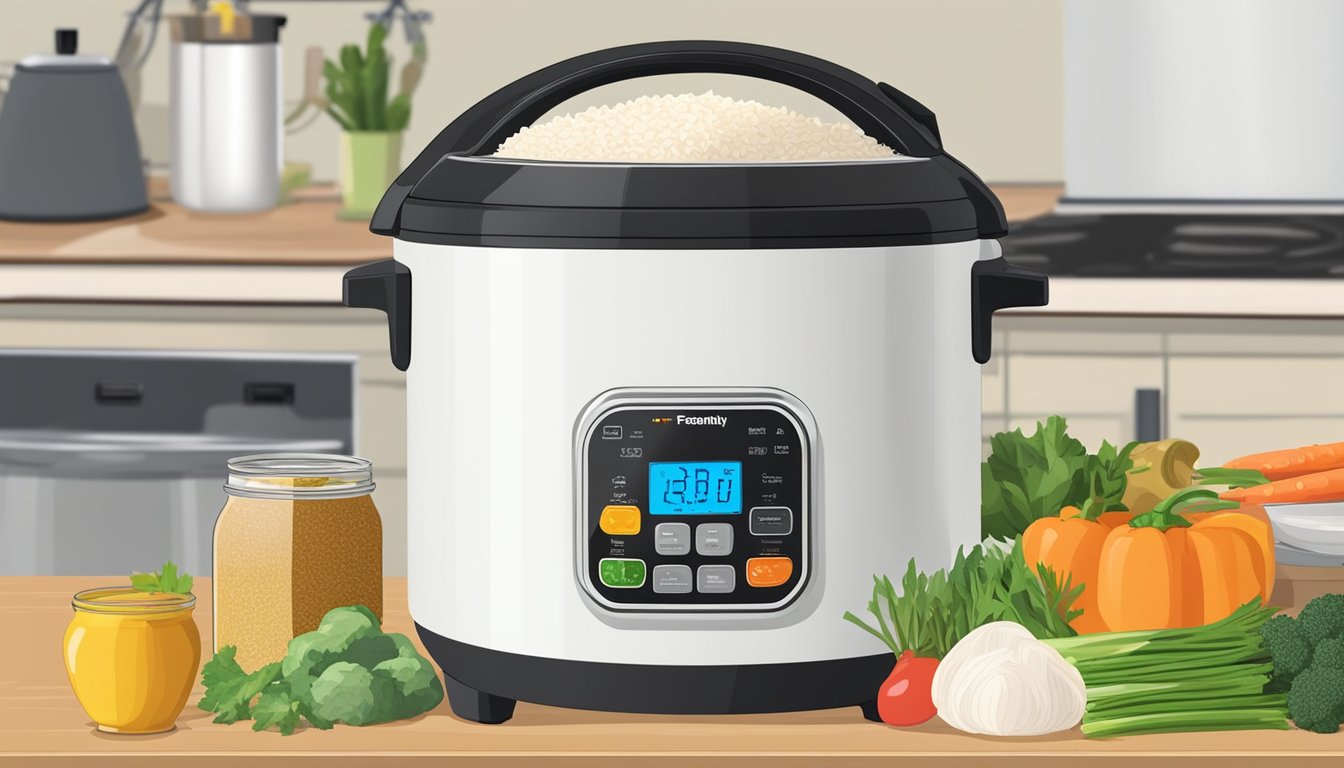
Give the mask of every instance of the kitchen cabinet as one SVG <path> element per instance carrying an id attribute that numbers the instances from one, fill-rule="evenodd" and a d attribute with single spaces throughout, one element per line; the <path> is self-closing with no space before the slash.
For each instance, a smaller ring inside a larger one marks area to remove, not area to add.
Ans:
<path id="1" fill-rule="evenodd" d="M 1160 435 L 1185 438 L 1200 446 L 1204 462 L 1216 465 L 1236 456 L 1269 449 L 1344 439 L 1344 400 L 1340 396 L 1344 379 L 1344 321 L 1334 320 L 1027 316 L 1006 314 L 995 321 L 1003 340 L 995 348 L 1004 361 L 1002 369 L 984 371 L 984 435 L 1019 426 L 1030 432 L 1036 422 L 1055 412 L 1068 418 L 1071 433 L 1094 450 L 1103 438 L 1119 444 L 1137 438 L 1136 392 L 1148 389 L 1157 398 Z"/>
<path id="2" fill-rule="evenodd" d="M 284 353 L 338 353 L 355 355 L 355 453 L 373 460 L 376 502 L 384 521 L 384 569 L 388 575 L 405 575 L 405 509 L 406 487 L 404 376 L 392 366 L 388 358 L 386 317 L 379 312 L 350 310 L 339 306 L 248 306 L 94 304 L 0 304 L 0 336 L 8 347 L 37 348 L 115 349 Z M 223 484 L 225 467 L 219 467 L 219 481 Z"/>
<path id="3" fill-rule="evenodd" d="M 1161 334 L 1139 330 L 1103 326 L 1079 331 L 1074 323 L 1061 323 L 1051 318 L 1004 318 L 997 323 L 1003 338 L 995 349 L 1003 370 L 983 373 L 982 402 L 987 413 L 982 421 L 986 442 L 994 432 L 1019 428 L 1030 434 L 1037 423 L 1056 413 L 1067 417 L 1070 433 L 1092 448 L 1105 439 L 1115 443 L 1134 439 L 1136 432 L 1136 391 L 1163 388 L 1164 370 Z"/>

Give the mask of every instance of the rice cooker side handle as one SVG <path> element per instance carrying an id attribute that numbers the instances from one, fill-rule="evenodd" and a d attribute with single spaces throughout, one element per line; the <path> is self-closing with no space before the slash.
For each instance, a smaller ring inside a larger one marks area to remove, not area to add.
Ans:
<path id="1" fill-rule="evenodd" d="M 388 318 L 391 359 L 397 369 L 405 371 L 409 368 L 411 353 L 411 273 L 406 265 L 389 259 L 354 268 L 345 274 L 343 280 L 343 304 L 348 307 L 379 309 L 386 313 Z"/>
<path id="2" fill-rule="evenodd" d="M 998 310 L 1013 307 L 1045 306 L 1048 302 L 1048 276 L 1043 273 L 1014 266 L 1000 257 L 975 262 L 971 269 L 972 355 L 978 364 L 986 364 L 991 358 L 993 313 Z"/>

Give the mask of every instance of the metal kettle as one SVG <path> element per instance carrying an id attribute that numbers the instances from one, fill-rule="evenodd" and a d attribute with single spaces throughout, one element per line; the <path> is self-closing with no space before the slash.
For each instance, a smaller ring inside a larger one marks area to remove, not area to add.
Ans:
<path id="1" fill-rule="evenodd" d="M 112 218 L 139 213 L 149 206 L 138 138 L 127 93 L 117 68 L 107 57 L 77 53 L 77 29 L 56 30 L 56 53 L 27 56 L 16 64 L 9 89 L 0 108 L 0 218 L 19 220 L 77 220 Z"/>

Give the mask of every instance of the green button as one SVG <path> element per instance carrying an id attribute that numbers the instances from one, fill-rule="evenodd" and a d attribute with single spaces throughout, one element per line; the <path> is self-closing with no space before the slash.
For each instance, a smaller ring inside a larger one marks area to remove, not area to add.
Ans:
<path id="1" fill-rule="evenodd" d="M 646 567 L 644 561 L 639 559 L 624 559 L 610 558 L 601 560 L 599 564 L 599 572 L 601 580 L 606 586 L 616 588 L 637 588 L 643 585 L 646 577 Z"/>

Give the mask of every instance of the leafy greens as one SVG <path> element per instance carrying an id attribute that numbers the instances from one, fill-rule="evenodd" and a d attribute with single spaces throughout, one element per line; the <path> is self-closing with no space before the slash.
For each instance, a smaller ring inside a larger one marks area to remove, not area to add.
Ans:
<path id="1" fill-rule="evenodd" d="M 179 573 L 178 567 L 174 562 L 168 560 L 157 573 L 133 573 L 130 578 L 131 584 L 136 591 L 154 593 L 190 594 L 193 584 L 193 577 L 184 571 Z"/>
<path id="2" fill-rule="evenodd" d="M 849 611 L 843 618 L 885 642 L 898 655 L 906 649 L 921 657 L 941 659 L 961 638 L 978 627 L 994 621 L 1012 621 L 1020 624 L 1039 639 L 1067 637 L 1077 634 L 1067 623 L 1082 613 L 1071 608 L 1083 589 L 1059 578 L 1053 570 L 1041 564 L 1034 570 L 1026 565 L 1019 539 L 1010 552 L 993 546 L 977 546 L 958 553 L 950 569 L 927 574 L 920 572 L 912 558 L 898 589 L 886 576 L 874 576 L 874 588 L 867 609 L 877 621 L 876 629 Z"/>
<path id="3" fill-rule="evenodd" d="M 1080 441 L 1068 435 L 1066 420 L 1059 416 L 1051 416 L 1028 437 L 1020 429 L 996 434 L 991 439 L 991 454 L 981 467 L 982 535 L 1003 541 L 1012 541 L 1037 519 L 1058 514 L 1065 506 L 1077 506 L 1091 516 L 1106 511 L 1125 511 L 1122 502 L 1126 487 L 1126 473 L 1134 467 L 1129 455 L 1137 443 L 1130 443 L 1120 450 L 1105 440 L 1095 454 L 1090 454 Z"/>
<path id="4" fill-rule="evenodd" d="M 291 639 L 285 658 L 248 674 L 236 661 L 236 647 L 224 646 L 203 667 L 202 680 L 207 692 L 197 706 L 216 715 L 215 722 L 228 724 L 252 718 L 255 732 L 274 727 L 284 736 L 293 733 L 303 719 L 318 729 L 329 729 L 337 722 L 360 726 L 414 717 L 440 704 L 444 689 L 435 671 L 404 634 L 381 632 L 377 617 L 365 605 L 333 609 L 324 616 L 318 629 Z"/>

